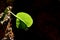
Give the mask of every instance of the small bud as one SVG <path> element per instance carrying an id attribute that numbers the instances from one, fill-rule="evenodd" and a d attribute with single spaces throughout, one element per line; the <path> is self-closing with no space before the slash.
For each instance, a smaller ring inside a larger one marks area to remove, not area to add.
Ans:
<path id="1" fill-rule="evenodd" d="M 9 10 L 12 10 L 12 6 L 8 6 Z"/>
<path id="2" fill-rule="evenodd" d="M 10 19 L 9 15 L 8 18 L 9 19 Z"/>
<path id="3" fill-rule="evenodd" d="M 5 23 L 3 22 L 5 21 L 1 21 L 1 24 Z"/>

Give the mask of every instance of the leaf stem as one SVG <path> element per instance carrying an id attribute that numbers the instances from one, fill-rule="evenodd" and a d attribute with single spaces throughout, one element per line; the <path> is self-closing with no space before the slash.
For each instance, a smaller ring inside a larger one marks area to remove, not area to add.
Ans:
<path id="1" fill-rule="evenodd" d="M 13 12 L 10 12 L 12 15 L 19 19 Z"/>

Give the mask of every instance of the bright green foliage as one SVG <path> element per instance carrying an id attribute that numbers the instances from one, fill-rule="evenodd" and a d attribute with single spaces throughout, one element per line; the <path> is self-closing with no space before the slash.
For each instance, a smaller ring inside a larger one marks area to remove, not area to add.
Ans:
<path id="1" fill-rule="evenodd" d="M 17 29 L 20 24 L 20 19 L 17 18 L 16 21 L 16 28 L 17 26 Z"/>
<path id="2" fill-rule="evenodd" d="M 16 23 L 16 27 L 19 28 L 26 29 L 24 28 L 31 27 L 32 23 L 33 25 L 33 20 L 31 16 L 28 14 L 24 12 L 20 12 L 15 15 L 17 16 Z"/>

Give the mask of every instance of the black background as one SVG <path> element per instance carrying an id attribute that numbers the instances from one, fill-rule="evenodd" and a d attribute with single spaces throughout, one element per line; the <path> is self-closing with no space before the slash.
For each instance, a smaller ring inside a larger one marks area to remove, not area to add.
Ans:
<path id="1" fill-rule="evenodd" d="M 19 12 L 26 12 L 32 16 L 34 22 L 32 26 L 31 25 L 31 29 L 30 27 L 28 31 L 20 30 L 22 29 L 17 29 L 15 25 L 15 19 L 17 18 L 13 17 L 12 22 L 13 26 L 12 24 L 13 31 L 15 35 L 15 39 L 18 40 L 30 40 L 28 39 L 32 40 L 36 40 L 34 39 L 39 40 L 37 39 L 42 40 L 60 40 L 60 1 L 58 0 L 15 0 L 13 3 L 13 8 L 12 12 L 16 14 Z"/>
<path id="2" fill-rule="evenodd" d="M 16 15 L 17 12 L 23 11 L 21 12 L 26 12 L 32 16 L 34 22 L 31 28 L 30 27 L 28 31 L 26 31 L 22 30 L 13 28 L 15 32 L 14 31 L 15 35 L 15 38 L 18 40 L 30 40 L 28 39 L 32 40 L 36 40 L 34 39 L 39 40 L 37 39 L 42 40 L 59 40 L 60 38 L 60 32 L 59 34 L 60 30 L 59 31 L 60 27 L 60 20 L 59 22 L 60 15 L 59 17 L 60 13 L 60 1 L 58 0 L 18 0 L 17 2 L 17 0 L 14 2 L 14 6 L 13 11 Z M 14 19 L 15 19 L 15 18 L 14 17 Z M 13 21 L 14 21 L 14 20 L 13 19 Z M 13 22 L 13 24 L 14 24 L 14 23 Z"/>

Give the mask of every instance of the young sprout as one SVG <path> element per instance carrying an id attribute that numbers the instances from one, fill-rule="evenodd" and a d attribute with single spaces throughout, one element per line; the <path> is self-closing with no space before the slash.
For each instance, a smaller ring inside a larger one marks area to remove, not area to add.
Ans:
<path id="1" fill-rule="evenodd" d="M 4 13 L 5 14 L 3 20 L 1 22 L 3 24 L 5 21 L 8 21 L 8 23 L 5 32 L 6 34 L 5 34 L 5 37 L 2 39 L 5 40 L 8 39 L 9 40 L 10 39 L 10 40 L 14 40 L 14 35 L 12 31 L 12 27 L 10 26 L 11 24 L 10 25 L 11 17 L 10 16 L 11 16 L 11 14 L 16 17 L 16 26 L 17 28 L 22 29 L 24 30 L 27 31 L 29 27 L 30 28 L 33 23 L 33 20 L 32 17 L 28 13 L 25 13 L 25 12 L 20 12 L 15 15 L 13 12 L 11 11 L 12 7 L 11 6 L 8 6 L 5 10 Z M 2 15 L 2 14 L 1 14 Z M 9 21 L 8 20 L 9 20 Z"/>

